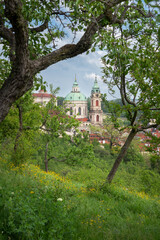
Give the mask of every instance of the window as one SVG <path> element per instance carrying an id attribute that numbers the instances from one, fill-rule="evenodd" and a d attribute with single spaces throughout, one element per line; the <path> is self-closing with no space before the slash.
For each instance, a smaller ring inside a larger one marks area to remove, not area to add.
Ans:
<path id="1" fill-rule="evenodd" d="M 100 101 L 96 100 L 96 106 L 99 106 L 99 102 Z"/>
<path id="2" fill-rule="evenodd" d="M 99 122 L 99 115 L 96 116 L 96 121 Z"/>
<path id="3" fill-rule="evenodd" d="M 78 110 L 79 115 L 81 115 L 81 107 L 79 107 Z"/>

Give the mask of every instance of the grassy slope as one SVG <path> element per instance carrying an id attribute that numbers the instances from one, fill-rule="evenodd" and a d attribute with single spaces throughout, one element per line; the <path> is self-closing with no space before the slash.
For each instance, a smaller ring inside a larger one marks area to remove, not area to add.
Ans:
<path id="1" fill-rule="evenodd" d="M 8 165 L 4 162 L 1 163 L 0 194 L 0 239 L 22 239 L 37 240 L 41 239 L 48 240 L 52 239 L 85 240 L 105 240 L 120 239 L 159 240 L 160 232 L 160 199 L 157 197 L 149 196 L 143 192 L 139 192 L 128 189 L 123 185 L 118 187 L 116 183 L 99 190 L 98 185 L 103 178 L 101 170 L 97 170 L 93 167 L 87 170 L 75 168 L 75 171 L 69 173 L 73 180 L 68 180 L 53 172 L 45 173 L 37 167 L 33 165 L 24 165 L 20 168 L 16 168 L 11 165 L 8 169 Z M 95 176 L 98 181 L 93 181 Z M 120 177 L 123 171 L 121 171 Z"/>

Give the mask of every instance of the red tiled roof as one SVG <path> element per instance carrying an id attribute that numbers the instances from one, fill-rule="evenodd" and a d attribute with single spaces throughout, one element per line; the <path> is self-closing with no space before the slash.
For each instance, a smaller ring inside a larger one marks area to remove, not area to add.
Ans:
<path id="1" fill-rule="evenodd" d="M 88 118 L 77 118 L 79 121 L 83 122 L 87 122 L 88 120 Z"/>
<path id="2" fill-rule="evenodd" d="M 47 98 L 53 97 L 52 96 L 52 94 L 46 93 L 33 93 L 33 97 Z"/>
<path id="3" fill-rule="evenodd" d="M 43 91 L 45 90 L 41 90 L 37 93 L 33 93 L 33 95 L 32 93 L 33 97 L 48 98 L 51 98 L 52 96 L 53 95 L 46 92 Z"/>

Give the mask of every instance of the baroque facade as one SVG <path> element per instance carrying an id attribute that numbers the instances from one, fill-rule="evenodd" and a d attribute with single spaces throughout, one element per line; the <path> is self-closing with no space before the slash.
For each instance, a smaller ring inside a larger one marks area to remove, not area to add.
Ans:
<path id="1" fill-rule="evenodd" d="M 88 110 L 88 102 L 86 97 L 82 92 L 81 94 L 76 78 L 75 80 L 72 87 L 72 91 L 68 94 L 67 95 L 64 100 L 65 104 L 66 107 L 70 109 L 69 110 L 67 114 L 70 116 L 74 116 L 78 119 L 83 122 L 88 122 L 88 123 L 101 125 L 103 122 L 103 112 L 101 109 L 101 95 L 97 80 L 97 78 L 95 78 L 94 84 L 92 89 L 91 91 L 91 95 L 90 99 L 91 101 L 91 105 L 89 111 Z"/>

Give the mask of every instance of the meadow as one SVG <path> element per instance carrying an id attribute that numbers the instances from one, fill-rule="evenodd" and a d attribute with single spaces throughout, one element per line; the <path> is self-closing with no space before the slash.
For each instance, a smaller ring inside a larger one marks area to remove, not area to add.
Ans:
<path id="1" fill-rule="evenodd" d="M 47 173 L 41 169 L 42 167 L 27 163 L 15 167 L 12 163 L 1 159 L 0 168 L 0 239 L 5 240 L 52 240 L 112 240 L 126 239 L 131 240 L 159 240 L 160 232 L 160 205 L 159 188 L 160 178 L 158 174 L 143 167 L 135 166 L 130 162 L 126 167 L 122 166 L 115 179 L 111 185 L 106 184 L 102 186 L 106 177 L 105 166 L 106 162 L 96 160 L 97 168 L 94 163 L 89 166 L 70 166 L 65 163 L 59 163 L 51 162 L 49 166 L 57 171 L 50 171 Z"/>

